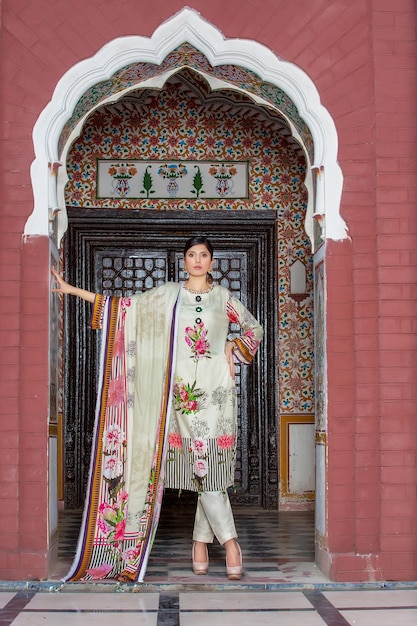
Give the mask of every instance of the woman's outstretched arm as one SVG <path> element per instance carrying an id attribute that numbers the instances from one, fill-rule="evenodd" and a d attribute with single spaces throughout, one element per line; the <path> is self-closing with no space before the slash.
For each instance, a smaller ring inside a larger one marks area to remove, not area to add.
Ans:
<path id="1" fill-rule="evenodd" d="M 57 283 L 57 287 L 53 288 L 52 292 L 56 293 L 63 294 L 73 295 L 89 302 L 94 303 L 95 298 L 96 294 L 83 289 L 78 288 L 73 286 L 66 282 L 54 268 L 52 267 L 51 272 L 55 279 Z"/>

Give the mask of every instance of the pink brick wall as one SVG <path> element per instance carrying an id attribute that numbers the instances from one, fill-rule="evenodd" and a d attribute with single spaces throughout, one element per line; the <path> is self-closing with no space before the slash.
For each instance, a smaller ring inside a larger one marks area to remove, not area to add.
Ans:
<path id="1" fill-rule="evenodd" d="M 417 579 L 417 486 L 416 355 L 416 267 L 417 231 L 415 223 L 416 208 L 417 164 L 415 149 L 417 138 L 417 125 L 415 104 L 417 93 L 417 68 L 415 18 L 415 2 L 404 1 L 394 7 L 385 0 L 374 2 L 375 10 L 373 28 L 375 52 L 375 111 L 376 115 L 375 152 L 378 174 L 376 193 L 378 212 L 378 225 L 376 243 L 378 269 L 378 288 L 379 407 L 380 487 L 381 498 L 380 539 L 381 560 L 393 579 Z"/>
<path id="2" fill-rule="evenodd" d="M 367 116 L 356 117 L 357 134 L 348 139 L 339 133 L 341 162 L 345 177 L 343 211 L 350 228 L 352 257 L 339 277 L 331 257 L 342 252 L 333 251 L 341 244 L 331 244 L 328 255 L 329 299 L 341 288 L 349 290 L 348 274 L 351 270 L 352 298 L 350 309 L 353 336 L 349 335 L 349 320 L 340 320 L 338 329 L 331 311 L 337 306 L 334 301 L 329 304 L 329 392 L 329 552 L 332 556 L 328 571 L 334 580 L 415 580 L 417 572 L 417 500 L 416 493 L 417 467 L 416 384 L 416 252 L 416 159 L 412 157 L 417 139 L 415 109 L 417 75 L 414 2 L 403 2 L 394 6 L 377 1 L 372 17 L 372 44 L 374 48 L 374 73 L 369 82 L 371 90 L 369 126 L 365 128 Z M 354 387 L 349 391 L 350 380 L 340 387 L 339 364 L 340 342 L 345 336 L 347 353 L 351 340 L 354 359 Z M 350 419 L 339 415 L 343 401 L 350 393 Z M 350 478 L 354 469 L 353 484 L 346 480 L 345 471 Z M 352 110 L 347 116 L 356 119 Z"/>
<path id="3" fill-rule="evenodd" d="M 348 224 L 351 241 L 329 243 L 327 254 L 328 288 L 329 410 L 329 571 L 334 580 L 395 579 L 417 578 L 416 407 L 416 238 L 416 79 L 415 2 L 411 0 L 356 2 L 317 0 L 307 3 L 303 0 L 266 2 L 234 0 L 186 0 L 227 36 L 252 39 L 269 47 L 281 57 L 299 65 L 317 85 L 322 101 L 335 121 L 339 137 L 339 159 L 345 178 L 341 212 Z M 110 39 L 129 34 L 151 35 L 155 28 L 185 5 L 180 0 L 126 1 L 122 5 L 106 0 L 49 1 L 3 0 L 1 7 L 0 68 L 1 127 L 0 284 L 0 411 L 3 426 L 0 493 L 7 502 L 7 514 L 0 528 L 0 578 L 45 578 L 47 539 L 45 526 L 47 453 L 47 380 L 48 242 L 40 237 L 22 244 L 23 226 L 33 207 L 29 170 L 33 158 L 32 129 L 62 75 L 77 62 L 92 55 Z M 369 558 L 355 555 L 373 553 Z"/>

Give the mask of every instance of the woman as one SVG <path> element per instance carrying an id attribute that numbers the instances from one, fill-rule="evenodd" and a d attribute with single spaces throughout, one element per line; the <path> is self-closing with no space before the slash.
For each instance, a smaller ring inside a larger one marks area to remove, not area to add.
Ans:
<path id="1" fill-rule="evenodd" d="M 252 361 L 263 335 L 262 328 L 245 307 L 223 287 L 214 284 L 212 279 L 213 247 L 205 237 L 192 237 L 186 244 L 184 250 L 184 268 L 189 277 L 184 284 L 168 283 L 139 295 L 126 298 L 106 297 L 71 286 L 52 270 L 58 284 L 54 292 L 74 295 L 93 303 L 92 327 L 103 329 L 100 376 L 89 483 L 77 554 L 68 579 L 113 578 L 142 581 L 158 523 L 164 487 L 191 490 L 199 493 L 193 534 L 192 561 L 194 574 L 206 574 L 208 570 L 208 545 L 215 537 L 226 549 L 226 571 L 229 579 L 239 580 L 243 570 L 241 554 L 227 490 L 233 484 L 237 433 L 237 410 L 235 384 L 235 360 L 247 364 Z M 228 340 L 230 322 L 241 325 L 242 335 Z"/>

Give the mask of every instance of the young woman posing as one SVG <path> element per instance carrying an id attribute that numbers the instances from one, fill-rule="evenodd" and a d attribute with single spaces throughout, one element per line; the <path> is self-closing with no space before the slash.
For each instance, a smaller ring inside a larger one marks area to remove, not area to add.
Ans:
<path id="1" fill-rule="evenodd" d="M 192 560 L 194 574 L 206 574 L 209 568 L 208 545 L 216 538 L 226 551 L 226 572 L 229 579 L 240 579 L 243 571 L 242 558 L 227 490 L 233 484 L 237 437 L 237 408 L 235 382 L 235 361 L 248 365 L 252 361 L 263 335 L 262 327 L 238 299 L 212 279 L 213 247 L 205 237 L 192 237 L 186 244 L 184 250 L 184 269 L 189 274 L 185 284 L 169 283 L 135 296 L 125 298 L 105 297 L 68 285 L 54 269 L 57 285 L 55 292 L 77 296 L 93 303 L 92 327 L 103 329 L 100 377 L 90 476 L 82 527 L 76 557 L 67 579 L 116 578 L 120 580 L 142 581 L 158 523 L 164 487 L 199 492 L 193 535 Z M 238 336 L 229 336 L 230 323 L 239 324 L 241 331 Z"/>

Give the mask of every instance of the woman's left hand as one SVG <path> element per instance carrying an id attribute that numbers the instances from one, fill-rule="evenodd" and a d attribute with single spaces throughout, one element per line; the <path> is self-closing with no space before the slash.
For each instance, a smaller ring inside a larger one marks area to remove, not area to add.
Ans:
<path id="1" fill-rule="evenodd" d="M 227 362 L 228 360 L 230 374 L 233 380 L 235 377 L 235 364 L 233 355 L 234 347 L 234 343 L 230 341 L 227 341 L 225 345 L 225 349 L 224 350 L 226 356 Z"/>

